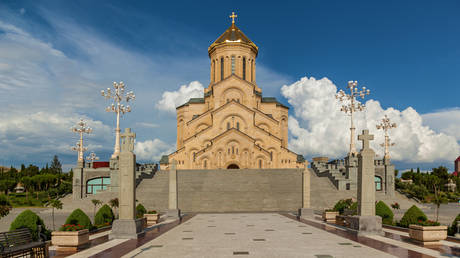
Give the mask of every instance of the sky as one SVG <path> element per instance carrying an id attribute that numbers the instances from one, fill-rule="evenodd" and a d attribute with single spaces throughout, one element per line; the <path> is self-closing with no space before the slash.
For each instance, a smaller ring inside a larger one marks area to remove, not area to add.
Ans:
<path id="1" fill-rule="evenodd" d="M 229 16 L 233 10 L 237 15 L 236 24 L 259 48 L 257 63 L 257 83 L 266 97 L 272 96 L 290 107 L 289 132 L 289 148 L 309 158 L 320 155 L 335 158 L 343 157 L 348 150 L 349 118 L 340 112 L 340 105 L 334 97 L 339 89 L 346 90 L 347 82 L 353 80 L 370 89 L 372 93 L 364 99 L 367 109 L 356 117 L 357 131 L 367 128 L 376 136 L 372 146 L 381 158 L 383 134 L 374 127 L 386 115 L 399 125 L 389 133 L 396 145 L 390 150 L 397 169 L 416 167 L 426 170 L 443 165 L 453 170 L 453 160 L 460 155 L 460 103 L 460 2 L 455 0 L 433 1 L 229 1 L 217 4 L 213 1 L 149 1 L 0 1 L 0 125 L 0 165 L 36 164 L 43 167 L 56 153 L 67 169 L 75 165 L 77 155 L 71 148 L 79 138 L 69 129 L 82 118 L 95 130 L 84 139 L 89 151 L 94 151 L 101 160 L 107 160 L 113 152 L 115 113 L 105 113 L 105 107 L 112 103 L 100 96 L 100 90 L 111 87 L 113 81 L 124 81 L 128 90 L 133 90 L 136 95 L 131 112 L 122 117 L 121 128 L 130 127 L 137 134 L 135 152 L 140 162 L 156 162 L 163 155 L 174 151 L 176 135 L 175 108 L 192 97 L 202 97 L 202 89 L 209 85 L 209 62 L 207 47 L 232 24 Z"/>

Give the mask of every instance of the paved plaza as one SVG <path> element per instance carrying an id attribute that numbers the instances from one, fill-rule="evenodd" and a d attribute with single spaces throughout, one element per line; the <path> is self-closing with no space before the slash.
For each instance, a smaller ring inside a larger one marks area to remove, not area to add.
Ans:
<path id="1" fill-rule="evenodd" d="M 292 214 L 268 213 L 221 213 L 217 214 L 206 214 L 186 215 L 182 222 L 171 220 L 164 221 L 159 225 L 148 228 L 145 237 L 138 239 L 120 239 L 108 240 L 109 231 L 90 236 L 92 243 L 90 248 L 74 254 L 51 251 L 51 255 L 55 257 L 121 257 L 267 257 L 316 257 L 320 258 L 335 257 L 459 257 L 460 243 L 448 241 L 442 241 L 442 246 L 427 248 L 416 245 L 409 241 L 407 233 L 385 228 L 385 235 L 381 236 L 359 237 L 349 233 L 345 229 L 333 224 L 326 224 L 317 218 L 297 220 Z"/>
<path id="2" fill-rule="evenodd" d="M 374 257 L 393 257 L 385 253 L 302 223 L 296 221 L 276 213 L 257 214 L 199 214 L 180 226 L 138 248 L 123 257 L 231 257 L 248 255 L 252 257 Z"/>

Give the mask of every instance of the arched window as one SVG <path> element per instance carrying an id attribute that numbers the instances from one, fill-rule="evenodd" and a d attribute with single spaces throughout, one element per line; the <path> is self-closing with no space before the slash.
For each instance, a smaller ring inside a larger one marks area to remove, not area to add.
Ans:
<path id="1" fill-rule="evenodd" d="M 263 160 L 259 159 L 259 168 L 262 168 L 262 161 Z"/>
<path id="2" fill-rule="evenodd" d="M 235 153 L 234 148 L 234 146 L 232 146 L 232 154 L 234 154 Z"/>
<path id="3" fill-rule="evenodd" d="M 203 167 L 206 168 L 207 168 L 207 160 L 204 160 L 204 162 Z"/>
<path id="4" fill-rule="evenodd" d="M 230 128 L 230 122 L 227 122 L 227 130 L 231 129 Z"/>
<path id="5" fill-rule="evenodd" d="M 215 60 L 213 60 L 212 65 L 212 81 L 215 82 Z"/>
<path id="6" fill-rule="evenodd" d="M 242 74 L 243 80 L 247 79 L 246 78 L 246 59 L 247 58 L 243 57 Z"/>
<path id="7" fill-rule="evenodd" d="M 237 124 L 236 122 L 237 130 L 241 129 L 240 128 L 240 125 L 238 121 Z"/>
<path id="8" fill-rule="evenodd" d="M 236 148 L 236 154 L 238 154 L 238 148 Z"/>
<path id="9" fill-rule="evenodd" d="M 221 57 L 221 68 L 220 66 L 221 70 L 220 68 L 221 72 L 220 70 L 221 74 L 221 80 L 223 80 L 224 76 L 224 59 L 225 58 Z"/>
<path id="10" fill-rule="evenodd" d="M 110 184 L 110 177 L 100 177 L 98 178 L 94 178 L 87 181 L 87 194 L 95 194 L 99 191 L 104 190 L 108 189 L 107 188 Z"/>
<path id="11" fill-rule="evenodd" d="M 382 189 L 382 178 L 378 176 L 376 176 L 374 177 L 375 185 L 375 190 L 377 191 L 381 191 Z"/>
<path id="12" fill-rule="evenodd" d="M 253 70 L 254 66 L 253 68 L 254 64 L 254 62 L 252 59 L 251 64 L 251 82 L 255 81 L 253 79 Z"/>
<path id="13" fill-rule="evenodd" d="M 235 72 L 235 56 L 231 56 L 231 73 L 234 74 Z"/>

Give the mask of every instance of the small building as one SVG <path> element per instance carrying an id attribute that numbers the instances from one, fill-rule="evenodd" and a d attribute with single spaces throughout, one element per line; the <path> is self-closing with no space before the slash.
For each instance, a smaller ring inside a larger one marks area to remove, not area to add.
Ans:
<path id="1" fill-rule="evenodd" d="M 24 193 L 25 191 L 25 190 L 24 186 L 20 183 L 18 183 L 14 189 L 15 193 Z"/>

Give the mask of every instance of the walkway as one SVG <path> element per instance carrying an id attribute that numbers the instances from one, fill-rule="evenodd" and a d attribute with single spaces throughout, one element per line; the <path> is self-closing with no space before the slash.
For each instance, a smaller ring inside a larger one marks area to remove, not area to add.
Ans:
<path id="1" fill-rule="evenodd" d="M 207 214 L 187 215 L 180 221 L 164 221 L 160 224 L 147 229 L 145 237 L 135 240 L 108 240 L 108 231 L 92 236 L 91 248 L 75 253 L 72 257 L 219 257 L 314 257 L 322 258 L 339 257 L 460 257 L 460 242 L 443 241 L 441 246 L 427 248 L 413 244 L 408 237 L 407 233 L 395 228 L 384 228 L 385 234 L 381 236 L 358 237 L 339 226 L 325 223 L 315 218 L 297 220 L 295 216 L 289 214 L 267 213 L 232 213 L 220 214 Z M 59 257 L 64 257 L 70 254 L 52 251 L 52 256 Z"/>

